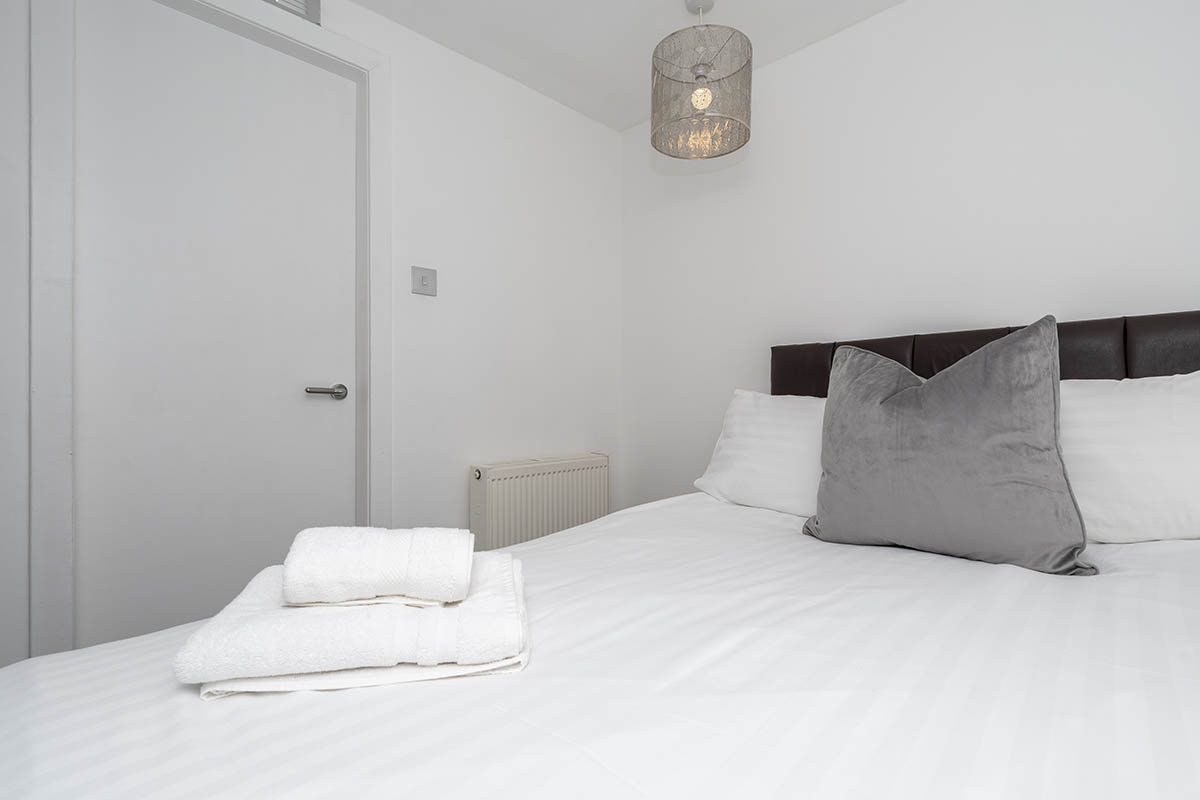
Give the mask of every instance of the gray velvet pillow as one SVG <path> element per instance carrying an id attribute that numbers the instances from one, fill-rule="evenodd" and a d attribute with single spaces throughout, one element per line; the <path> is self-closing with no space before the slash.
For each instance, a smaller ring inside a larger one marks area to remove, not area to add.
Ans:
<path id="1" fill-rule="evenodd" d="M 822 470 L 816 515 L 807 520 L 805 532 L 824 541 L 853 544 L 894 545 L 988 562 L 1013 564 L 1052 574 L 1096 574 L 1096 568 L 1080 560 L 1086 541 L 1082 519 L 1068 482 L 1059 446 L 1059 357 L 1055 318 L 1049 317 L 984 346 L 926 381 L 889 358 L 853 347 L 840 347 L 834 356 L 823 429 Z"/>

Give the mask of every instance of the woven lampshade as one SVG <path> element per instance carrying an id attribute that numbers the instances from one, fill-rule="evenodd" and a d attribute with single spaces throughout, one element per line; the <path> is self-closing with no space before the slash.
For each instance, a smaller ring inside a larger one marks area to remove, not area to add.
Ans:
<path id="1" fill-rule="evenodd" d="M 713 158 L 733 152 L 743 146 L 750 138 L 752 47 L 748 37 L 736 29 L 724 26 L 702 24 L 674 32 L 661 41 L 654 50 L 652 61 L 652 100 L 651 143 L 655 149 L 669 156 L 686 159 Z"/>

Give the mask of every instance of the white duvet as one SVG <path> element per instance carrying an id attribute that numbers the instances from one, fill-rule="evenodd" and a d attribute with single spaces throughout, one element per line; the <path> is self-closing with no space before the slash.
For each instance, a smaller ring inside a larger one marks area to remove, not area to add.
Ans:
<path id="1" fill-rule="evenodd" d="M 194 625 L 13 665 L 0 672 L 0 797 L 211 797 L 606 798 L 1200 798 L 1200 541 L 1094 546 L 1087 553 L 1102 571 L 1097 577 L 1059 577 L 908 551 L 827 544 L 802 535 L 800 518 L 689 495 L 629 510 L 566 532 L 510 549 L 524 561 L 530 632 L 538 646 L 524 673 L 364 689 L 234 697 L 208 704 L 172 676 L 171 658 Z"/>

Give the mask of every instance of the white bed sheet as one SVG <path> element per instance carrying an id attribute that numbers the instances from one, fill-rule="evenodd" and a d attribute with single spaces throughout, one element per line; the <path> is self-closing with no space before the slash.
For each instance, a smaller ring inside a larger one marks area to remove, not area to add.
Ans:
<path id="1" fill-rule="evenodd" d="M 0 670 L 0 797 L 355 797 L 456 797 L 1169 798 L 1200 795 L 1200 542 L 1184 541 L 1091 547 L 1100 576 L 1070 578 L 901 550 L 827 544 L 802 535 L 800 518 L 728 505 L 697 493 L 628 510 L 579 528 L 513 548 L 525 562 L 533 655 L 523 673 L 344 691 L 233 697 L 207 702 L 172 678 L 171 658 L 193 625 L 17 664 Z"/>

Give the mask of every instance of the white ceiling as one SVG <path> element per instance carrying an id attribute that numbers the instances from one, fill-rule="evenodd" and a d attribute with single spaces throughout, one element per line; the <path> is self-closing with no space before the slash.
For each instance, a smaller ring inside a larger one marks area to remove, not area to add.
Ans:
<path id="1" fill-rule="evenodd" d="M 613 0 L 591 3 L 569 0 L 362 0 L 358 2 L 472 59 L 494 69 L 619 131 L 639 123 L 649 117 L 650 56 L 656 42 L 673 31 L 695 23 L 695 18 L 686 11 L 683 0 Z M 903 0 L 719 0 L 705 20 L 738 28 L 753 40 L 755 67 L 761 67 L 895 5 Z"/>

